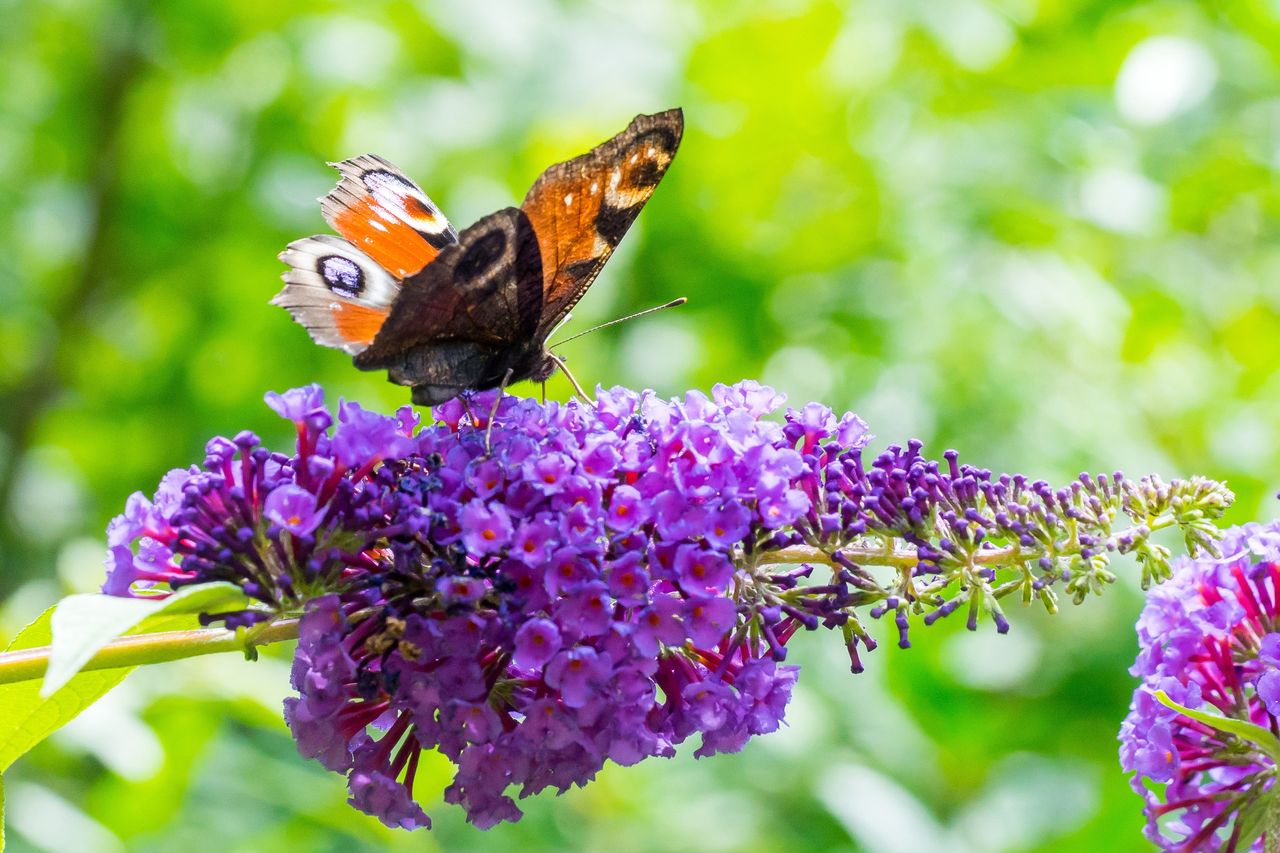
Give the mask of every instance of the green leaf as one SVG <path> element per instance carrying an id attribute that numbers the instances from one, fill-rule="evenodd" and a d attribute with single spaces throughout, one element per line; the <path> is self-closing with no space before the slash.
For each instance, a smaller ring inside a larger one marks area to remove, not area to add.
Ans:
<path id="1" fill-rule="evenodd" d="M 1257 839 L 1264 833 L 1274 833 L 1277 828 L 1277 818 L 1280 814 L 1280 788 L 1274 785 L 1269 789 L 1261 792 L 1239 810 L 1235 820 L 1235 825 L 1239 833 L 1236 850 L 1249 850 Z"/>
<path id="2" fill-rule="evenodd" d="M 1163 690 L 1157 690 L 1154 695 L 1163 704 L 1193 719 L 1208 725 L 1217 730 L 1233 734 L 1254 744 L 1276 764 L 1280 766 L 1280 740 L 1267 729 L 1251 723 L 1223 716 L 1190 709 L 1171 700 Z"/>
<path id="3" fill-rule="evenodd" d="M 0 853 L 3 853 L 5 845 L 5 833 L 4 810 L 5 805 L 4 798 L 4 790 L 3 775 L 0 773 Z"/>
<path id="4" fill-rule="evenodd" d="M 72 679 L 51 696 L 41 697 L 39 682 L 33 680 L 0 685 L 0 773 L 29 749 L 66 723 L 112 688 L 128 674 L 128 668 L 84 673 Z M 54 608 L 50 608 L 17 635 L 7 650 L 14 651 L 48 645 L 52 640 L 51 624 Z"/>
<path id="5" fill-rule="evenodd" d="M 141 599 L 92 594 L 69 596 L 57 604 L 52 615 L 52 646 L 50 658 L 40 695 L 47 698 L 64 685 L 108 642 L 123 635 L 199 628 L 198 614 L 243 609 L 250 603 L 240 588 L 230 583 L 217 582 L 186 587 L 163 599 Z"/>
<path id="6" fill-rule="evenodd" d="M 248 601 L 238 587 L 223 582 L 188 587 L 165 599 L 126 599 L 93 594 L 70 596 L 44 613 L 19 633 L 7 650 L 13 651 L 51 645 L 50 661 L 43 684 L 33 680 L 0 685 L 0 772 L 119 683 L 134 667 L 87 671 L 80 670 L 109 641 L 121 635 L 197 628 L 199 613 L 245 608 Z"/>

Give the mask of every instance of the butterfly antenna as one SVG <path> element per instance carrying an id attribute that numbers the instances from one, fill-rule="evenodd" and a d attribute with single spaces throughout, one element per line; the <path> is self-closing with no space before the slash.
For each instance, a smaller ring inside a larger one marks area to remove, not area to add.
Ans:
<path id="1" fill-rule="evenodd" d="M 593 327 L 550 345 L 550 349 L 601 329 L 631 320 L 652 313 L 681 305 L 688 301 L 686 297 L 680 297 L 665 304 L 649 308 Z M 564 369 L 562 362 L 560 369 Z M 568 376 L 568 370 L 564 371 Z"/>

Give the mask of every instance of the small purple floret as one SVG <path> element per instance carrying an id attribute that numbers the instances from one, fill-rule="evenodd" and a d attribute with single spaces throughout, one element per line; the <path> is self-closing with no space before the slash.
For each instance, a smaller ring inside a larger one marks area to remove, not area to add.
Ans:
<path id="1" fill-rule="evenodd" d="M 268 519 L 295 536 L 304 536 L 313 533 L 321 522 L 326 511 L 318 509 L 315 495 L 307 490 L 295 485 L 288 484 L 279 487 L 270 492 L 264 503 L 263 513 Z"/>
<path id="2" fill-rule="evenodd" d="M 332 423 L 332 418 L 325 405 L 325 395 L 322 387 L 316 383 L 304 387 L 292 389 L 283 393 L 267 392 L 265 399 L 268 406 L 283 418 L 305 425 L 318 432 L 326 430 Z"/>

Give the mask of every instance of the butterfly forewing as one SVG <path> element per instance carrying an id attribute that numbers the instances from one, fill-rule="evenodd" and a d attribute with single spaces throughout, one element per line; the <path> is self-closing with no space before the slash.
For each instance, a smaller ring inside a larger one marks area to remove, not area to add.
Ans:
<path id="1" fill-rule="evenodd" d="M 332 164 L 342 175 L 336 188 L 321 199 L 322 212 L 327 222 L 340 234 L 371 257 L 397 279 L 402 279 L 417 272 L 435 259 L 442 249 L 458 241 L 456 231 L 427 195 L 397 168 L 377 155 L 366 154 Z"/>
<path id="2" fill-rule="evenodd" d="M 683 118 L 681 110 L 675 109 L 661 113 L 637 116 L 623 132 L 585 154 L 546 169 L 530 189 L 522 205 L 536 232 L 542 257 L 544 281 L 543 313 L 538 328 L 543 338 L 576 303 L 591 284 L 664 175 L 682 138 Z"/>

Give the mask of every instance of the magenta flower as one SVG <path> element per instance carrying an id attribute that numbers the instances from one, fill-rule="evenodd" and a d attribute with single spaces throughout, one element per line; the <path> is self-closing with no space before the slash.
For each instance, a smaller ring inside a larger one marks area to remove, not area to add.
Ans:
<path id="1" fill-rule="evenodd" d="M 639 491 L 632 486 L 623 484 L 615 487 L 609 506 L 606 522 L 611 529 L 621 533 L 628 533 L 648 520 L 648 511 Z"/>
<path id="2" fill-rule="evenodd" d="M 550 557 L 551 548 L 558 537 L 556 528 L 547 520 L 535 519 L 522 523 L 514 535 L 510 552 L 514 558 L 532 566 L 544 566 Z"/>
<path id="3" fill-rule="evenodd" d="M 573 466 L 568 457 L 561 453 L 549 453 L 526 461 L 523 473 L 527 481 L 544 494 L 553 494 L 562 489 L 573 470 Z"/>
<path id="4" fill-rule="evenodd" d="M 709 594 L 721 594 L 726 592 L 730 579 L 734 576 L 735 566 L 725 553 L 696 545 L 686 544 L 677 547 L 674 565 L 677 581 L 682 591 L 691 596 L 703 596 Z"/>
<path id="5" fill-rule="evenodd" d="M 740 502 L 728 502 L 711 511 L 707 520 L 706 537 L 709 544 L 718 549 L 728 549 L 743 541 L 750 531 L 752 518 L 750 509 Z"/>
<path id="6" fill-rule="evenodd" d="M 579 646 L 559 653 L 550 661 L 545 672 L 545 680 L 549 686 L 559 691 L 563 702 L 569 708 L 581 708 L 600 692 L 611 677 L 612 660 L 588 646 Z"/>
<path id="7" fill-rule="evenodd" d="M 521 626 L 515 637 L 514 663 L 522 669 L 531 670 L 541 669 L 561 648 L 561 636 L 556 623 L 547 619 L 533 619 Z"/>
<path id="8" fill-rule="evenodd" d="M 606 572 L 609 593 L 620 604 L 627 606 L 634 606 L 642 604 L 647 601 L 650 588 L 650 577 L 644 566 L 644 556 L 636 551 L 626 554 L 609 566 Z"/>
<path id="9" fill-rule="evenodd" d="M 471 554 L 484 555 L 500 552 L 510 541 L 513 533 L 511 520 L 506 510 L 499 506 L 489 506 L 478 498 L 466 504 L 459 515 L 464 545 Z"/>
<path id="10" fill-rule="evenodd" d="M 650 606 L 637 611 L 634 618 L 632 640 L 641 652 L 649 656 L 657 655 L 662 645 L 677 646 L 685 641 L 686 635 L 684 626 L 680 618 L 682 607 L 680 600 L 669 596 L 662 596 L 657 598 Z"/>
<path id="11" fill-rule="evenodd" d="M 1264 636 L 1259 645 L 1258 661 L 1267 668 L 1259 678 L 1256 685 L 1258 698 L 1262 701 L 1268 712 L 1273 718 L 1280 718 L 1280 633 L 1271 632 Z"/>
<path id="12" fill-rule="evenodd" d="M 325 395 L 322 387 L 315 384 L 287 391 L 282 394 L 268 391 L 264 398 L 268 406 L 283 418 L 304 425 L 305 428 L 318 433 L 327 429 L 332 423 L 332 417 L 325 405 Z"/>
<path id="13" fill-rule="evenodd" d="M 473 460 L 469 463 L 464 475 L 466 485 L 477 497 L 488 498 L 495 494 L 504 482 L 503 466 L 500 461 L 492 458 L 482 458 Z"/>
<path id="14" fill-rule="evenodd" d="M 1228 529 L 1221 544 L 1223 559 L 1207 556 L 1178 560 L 1172 580 L 1151 591 L 1137 627 L 1141 649 L 1131 672 L 1142 679 L 1120 733 L 1122 767 L 1134 773 L 1133 788 L 1146 799 L 1147 837 L 1162 848 L 1195 851 L 1262 849 L 1262 839 L 1238 837 L 1244 813 L 1259 803 L 1258 795 L 1275 784 L 1278 718 L 1277 687 L 1280 680 L 1280 635 L 1273 631 L 1280 623 L 1280 522 Z M 1276 744 L 1271 749 L 1181 713 L 1156 699 L 1158 689 L 1183 708 L 1259 725 L 1258 733 Z M 1265 818 L 1257 827 L 1271 826 Z"/>
<path id="15" fill-rule="evenodd" d="M 473 604 L 482 599 L 489 589 L 489 584 L 480 578 L 455 576 L 442 579 L 437 586 L 442 602 L 447 606 Z"/>
<path id="16" fill-rule="evenodd" d="M 687 599 L 684 609 L 684 623 L 691 639 L 700 646 L 712 645 L 735 624 L 736 610 L 733 601 L 720 597 L 700 597 Z"/>
<path id="17" fill-rule="evenodd" d="M 407 454 L 412 448 L 412 443 L 402 434 L 402 425 L 396 418 L 389 418 L 367 410 L 355 403 L 343 402 L 339 408 L 338 424 L 334 432 L 332 446 L 338 462 L 348 468 L 370 467 L 383 459 L 395 459 Z"/>
<path id="18" fill-rule="evenodd" d="M 762 495 L 759 500 L 760 511 L 763 517 L 762 525 L 771 530 L 791 525 L 808 511 L 810 504 L 810 499 L 802 490 L 787 488 L 776 493 Z"/>

